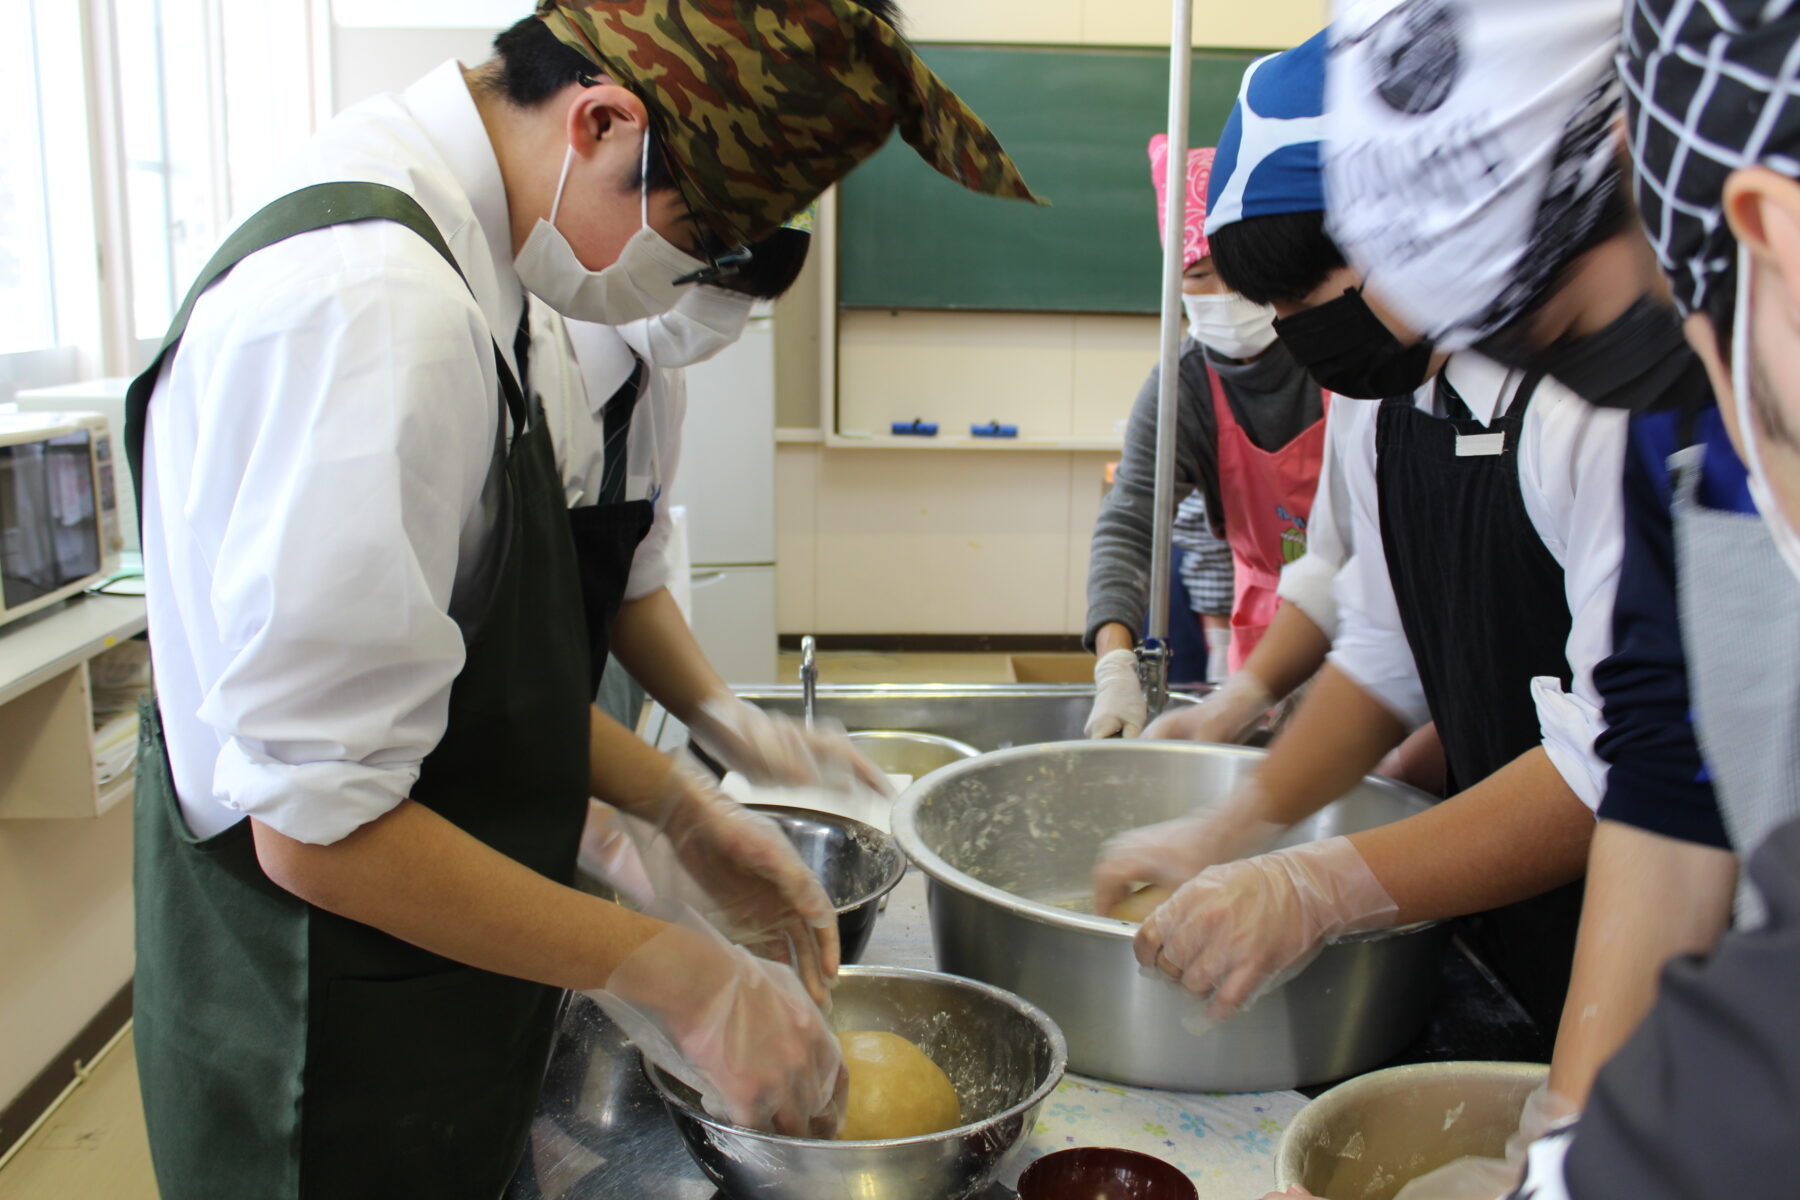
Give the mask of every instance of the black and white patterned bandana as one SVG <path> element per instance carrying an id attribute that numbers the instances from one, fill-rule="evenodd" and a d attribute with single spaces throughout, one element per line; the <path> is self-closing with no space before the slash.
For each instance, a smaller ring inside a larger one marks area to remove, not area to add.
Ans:
<path id="1" fill-rule="evenodd" d="M 1615 67 L 1621 0 L 1334 0 L 1328 71 L 1325 164 L 1328 229 L 1387 309 L 1446 350 L 1466 347 L 1512 322 L 1541 301 L 1568 261 L 1588 245 L 1622 184 L 1614 126 L 1620 109 Z"/>
<path id="2" fill-rule="evenodd" d="M 1636 199 L 1647 232 L 1682 312 L 1710 311 L 1716 320 L 1727 318 L 1735 297 L 1736 243 L 1724 220 L 1721 198 L 1725 181 L 1735 169 L 1759 164 L 1800 179 L 1800 16 L 1794 0 L 1631 0 L 1620 54 Z"/>

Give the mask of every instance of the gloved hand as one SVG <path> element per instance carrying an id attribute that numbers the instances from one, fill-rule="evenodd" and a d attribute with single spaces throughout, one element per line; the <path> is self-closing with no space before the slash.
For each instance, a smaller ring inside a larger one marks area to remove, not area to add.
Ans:
<path id="1" fill-rule="evenodd" d="M 1188 816 L 1116 834 L 1104 843 L 1092 875 L 1096 913 L 1106 915 L 1139 885 L 1152 885 L 1176 889 L 1207 868 L 1268 850 L 1287 827 L 1262 819 L 1264 794 L 1254 777 L 1219 805 Z"/>
<path id="2" fill-rule="evenodd" d="M 1147 721 L 1147 707 L 1135 652 L 1127 649 L 1116 649 L 1099 656 L 1095 668 L 1096 695 L 1092 710 L 1084 727 L 1084 735 L 1089 738 L 1136 738 Z"/>
<path id="3" fill-rule="evenodd" d="M 1395 1200 L 1497 1200 L 1510 1194 L 1519 1185 L 1531 1144 L 1577 1115 L 1576 1105 L 1548 1089 L 1547 1083 L 1535 1088 L 1525 1101 L 1517 1128 L 1507 1142 L 1504 1158 L 1463 1157 L 1410 1181 L 1396 1195 Z"/>
<path id="4" fill-rule="evenodd" d="M 1275 701 L 1263 683 L 1247 670 L 1239 669 L 1227 682 L 1196 705 L 1170 709 L 1149 725 L 1143 735 L 1146 739 L 1179 740 L 1233 744 L 1240 742 L 1253 730 Z"/>
<path id="5" fill-rule="evenodd" d="M 663 916 L 669 908 L 691 907 L 732 939 L 764 957 L 790 963 L 817 1005 L 828 1004 L 828 982 L 836 976 L 840 958 L 835 909 L 819 880 L 805 864 L 776 823 L 726 796 L 701 766 L 679 755 L 652 824 L 625 819 L 620 822 L 637 839 L 639 856 L 655 899 L 649 910 Z"/>
<path id="6" fill-rule="evenodd" d="M 793 787 L 816 786 L 847 792 L 860 785 L 874 790 L 880 796 L 892 798 L 895 792 L 886 774 L 856 751 L 839 723 L 818 720 L 810 731 L 800 722 L 759 708 L 732 696 L 715 696 L 703 701 L 687 724 L 695 740 L 711 757 L 730 770 L 738 771 L 754 784 Z"/>
<path id="7" fill-rule="evenodd" d="M 841 1123 L 848 1097 L 840 1048 L 793 971 L 731 945 L 690 912 L 628 956 L 610 975 L 603 990 L 588 992 L 652 1062 L 697 1090 L 707 1111 L 741 1126 L 795 1136 L 832 1138 Z"/>
<path id="8" fill-rule="evenodd" d="M 646 910 L 654 904 L 656 895 L 639 849 L 640 843 L 647 843 L 653 830 L 611 806 L 590 798 L 588 818 L 584 824 L 577 862 L 580 871 L 612 887 L 634 906 Z"/>
<path id="9" fill-rule="evenodd" d="M 1208 627 L 1203 630 L 1208 653 L 1205 683 L 1223 684 L 1230 677 L 1229 652 L 1232 641 L 1232 630 L 1228 626 L 1221 628 Z"/>
<path id="10" fill-rule="evenodd" d="M 1189 881 L 1142 923 L 1133 944 L 1140 965 L 1157 968 L 1203 1000 L 1209 1017 L 1223 1021 L 1303 970 L 1331 938 L 1388 927 L 1399 910 L 1350 841 L 1341 836 L 1211 868 Z"/>

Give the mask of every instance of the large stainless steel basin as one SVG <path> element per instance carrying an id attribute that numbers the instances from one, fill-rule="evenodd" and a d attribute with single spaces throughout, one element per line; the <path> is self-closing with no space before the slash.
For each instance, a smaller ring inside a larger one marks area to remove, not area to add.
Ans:
<path id="1" fill-rule="evenodd" d="M 1093 704 L 1094 686 L 1079 684 L 1031 684 L 1027 685 L 820 685 L 817 691 L 817 716 L 841 722 L 848 730 L 899 730 L 928 733 L 956 739 L 984 751 L 1049 742 L 1079 740 Z M 763 708 L 800 718 L 804 709 L 799 685 L 771 685 L 739 690 L 738 696 Z M 1197 693 L 1171 694 L 1170 705 L 1178 708 L 1199 702 Z"/>
<path id="2" fill-rule="evenodd" d="M 944 768 L 906 791 L 896 803 L 892 827 L 909 857 L 928 875 L 934 944 L 939 968 L 1014 991 L 1049 1012 L 1066 1034 L 1072 1071 L 1135 1085 L 1186 1090 L 1248 1091 L 1299 1086 L 1348 1076 L 1389 1058 L 1423 1025 L 1446 928 L 1416 925 L 1332 944 L 1302 973 L 1229 1022 L 1210 1024 L 1192 996 L 1160 975 L 1141 972 L 1130 947 L 1136 926 L 1079 910 L 1091 901 L 1088 877 L 1102 842 L 1115 832 L 1181 815 L 1221 799 L 1259 762 L 1264 750 L 1199 744 L 1083 741 L 994 752 Z M 1296 844 L 1382 825 L 1428 807 L 1428 797 L 1390 780 L 1370 779 L 1289 833 L 1286 843 Z"/>

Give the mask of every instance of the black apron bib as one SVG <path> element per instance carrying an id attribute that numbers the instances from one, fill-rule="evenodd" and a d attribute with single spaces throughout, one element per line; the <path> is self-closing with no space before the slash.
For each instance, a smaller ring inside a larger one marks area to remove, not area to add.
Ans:
<path id="1" fill-rule="evenodd" d="M 208 839 L 195 838 L 182 817 L 155 703 L 146 701 L 138 761 L 134 885 L 137 910 L 135 1040 L 157 1183 L 167 1200 L 384 1200 L 409 1195 L 444 1200 L 496 1200 L 520 1156 L 538 1095 L 561 993 L 555 989 L 471 968 L 309 905 L 274 885 L 260 869 L 248 820 Z M 508 497 L 495 536 L 499 561 L 480 625 L 464 631 L 468 655 L 451 691 L 447 732 L 426 759 L 411 797 L 501 852 L 557 881 L 570 882 L 589 792 L 587 637 L 561 482 L 547 428 L 496 349 L 504 410 L 515 432 L 504 461 Z M 162 351 L 128 393 L 127 450 L 140 492 L 145 417 L 161 363 L 177 346 L 195 297 L 249 253 L 303 231 L 353 221 L 386 218 L 409 226 L 455 266 L 451 253 L 417 202 L 395 189 L 369 184 L 326 184 L 283 197 L 248 220 L 209 263 L 181 308 Z"/>
<path id="2" fill-rule="evenodd" d="M 611 629 L 621 607 L 633 557 L 654 521 L 654 504 L 648 499 L 625 501 L 628 438 L 635 408 L 649 385 L 649 367 L 639 358 L 630 377 L 621 385 L 603 409 L 603 475 L 597 503 L 569 509 L 569 520 L 576 551 L 589 638 L 590 695 L 598 692 L 608 659 Z"/>
<path id="3" fill-rule="evenodd" d="M 1446 754 L 1451 794 L 1480 782 L 1543 741 L 1529 682 L 1540 675 L 1572 680 L 1565 652 L 1571 624 L 1561 569 L 1530 521 L 1518 483 L 1519 448 L 1524 417 L 1540 377 L 1526 377 L 1505 411 L 1484 428 L 1440 374 L 1437 387 L 1449 417 L 1434 418 L 1403 398 L 1383 401 L 1377 425 L 1378 499 L 1384 549 L 1404 629 Z M 1469 919 L 1475 943 L 1541 1028 L 1554 1033 L 1568 987 L 1582 888 L 1578 881 L 1539 897 Z M 1459 438 L 1503 437 L 1501 453 L 1458 455 Z"/>

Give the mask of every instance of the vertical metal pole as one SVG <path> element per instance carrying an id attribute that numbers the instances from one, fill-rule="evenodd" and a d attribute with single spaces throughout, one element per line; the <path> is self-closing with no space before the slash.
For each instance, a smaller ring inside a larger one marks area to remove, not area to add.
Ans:
<path id="1" fill-rule="evenodd" d="M 1166 703 L 1168 688 L 1168 640 L 1175 448 L 1177 429 L 1180 343 L 1182 334 L 1181 281 L 1183 270 L 1191 51 L 1192 0 L 1171 0 L 1172 8 L 1167 134 L 1166 203 L 1162 287 L 1160 377 L 1159 381 L 1149 631 L 1143 654 L 1144 680 L 1151 717 L 1158 715 Z"/>

